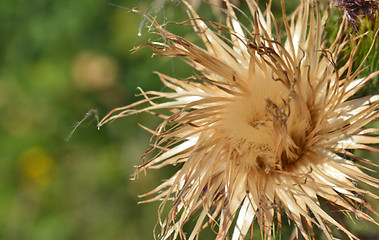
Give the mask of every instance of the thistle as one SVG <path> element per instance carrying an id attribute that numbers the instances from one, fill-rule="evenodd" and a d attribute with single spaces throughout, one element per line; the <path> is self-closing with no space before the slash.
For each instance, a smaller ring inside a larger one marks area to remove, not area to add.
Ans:
<path id="1" fill-rule="evenodd" d="M 379 152 L 366 144 L 377 144 L 379 129 L 363 127 L 379 118 L 379 95 L 353 99 L 355 94 L 379 73 L 375 72 L 363 78 L 358 77 L 362 65 L 353 71 L 354 50 L 348 60 L 338 68 L 335 60 L 346 44 L 339 35 L 330 46 L 325 46 L 322 37 L 324 24 L 328 16 L 321 17 L 314 2 L 304 2 L 288 20 L 282 0 L 284 29 L 286 40 L 282 42 L 281 34 L 270 10 L 270 3 L 263 15 L 254 0 L 246 0 L 252 19 L 251 26 L 244 26 L 237 18 L 232 4 L 225 0 L 226 24 L 208 21 L 199 17 L 190 4 L 183 0 L 190 12 L 189 22 L 206 47 L 202 48 L 168 31 L 152 19 L 156 32 L 164 37 L 164 41 L 145 44 L 156 51 L 156 55 L 185 58 L 187 63 L 200 74 L 189 79 L 180 80 L 158 73 L 161 80 L 172 92 L 143 91 L 144 100 L 113 110 L 100 122 L 99 126 L 116 118 L 144 112 L 151 113 L 162 118 L 162 122 L 155 131 L 147 129 L 155 136 L 153 147 L 146 152 L 143 159 L 155 150 L 160 152 L 138 166 L 138 172 L 170 165 L 179 165 L 177 172 L 154 190 L 144 196 L 154 196 L 145 202 L 158 200 L 162 201 L 159 211 L 160 239 L 197 239 L 202 229 L 211 225 L 216 234 L 216 239 L 243 239 L 253 233 L 253 222 L 258 221 L 263 238 L 271 239 L 274 233 L 274 225 L 280 229 L 284 212 L 305 239 L 315 239 L 313 227 L 319 227 L 329 239 L 334 239 L 329 225 L 335 225 L 351 239 L 358 239 L 331 216 L 321 205 L 320 200 L 329 202 L 348 215 L 352 214 L 364 220 L 376 222 L 356 205 L 370 208 L 363 195 L 379 199 L 375 194 L 357 187 L 355 183 L 363 183 L 379 189 L 379 180 L 364 173 L 360 162 L 369 162 L 353 154 L 351 150 L 360 149 Z M 193 216 L 197 223 L 188 235 L 183 232 L 183 227 Z M 162 212 L 169 202 L 171 206 L 167 215 L 161 219 Z M 142 103 L 150 103 L 148 107 L 138 108 Z M 170 114 L 159 113 L 163 109 Z"/>
<path id="2" fill-rule="evenodd" d="M 379 0 L 335 0 L 336 4 L 337 7 L 342 9 L 344 13 L 344 17 L 350 24 L 355 30 L 357 33 L 359 24 L 356 22 L 358 21 L 362 22 L 362 19 L 366 17 L 375 21 L 377 17 L 375 16 L 378 14 L 379 10 Z"/>

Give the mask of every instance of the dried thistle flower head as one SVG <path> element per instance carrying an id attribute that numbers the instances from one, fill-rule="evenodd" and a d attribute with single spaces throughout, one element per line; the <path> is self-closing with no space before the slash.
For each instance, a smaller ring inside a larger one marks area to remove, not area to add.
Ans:
<path id="1" fill-rule="evenodd" d="M 320 199 L 328 201 L 347 214 L 352 213 L 359 218 L 373 222 L 372 218 L 356 206 L 370 207 L 362 196 L 367 195 L 378 199 L 377 195 L 356 186 L 356 182 L 379 188 L 378 180 L 361 171 L 359 161 L 366 162 L 348 150 L 361 149 L 378 152 L 375 148 L 365 145 L 379 143 L 379 139 L 374 135 L 379 133 L 379 129 L 363 128 L 369 123 L 378 119 L 379 95 L 353 99 L 354 94 L 379 73 L 375 72 L 366 77 L 358 78 L 361 67 L 353 71 L 352 66 L 354 52 L 343 66 L 338 69 L 335 60 L 345 44 L 339 37 L 327 48 L 322 41 L 323 27 L 326 17 L 321 19 L 314 2 L 304 2 L 289 20 L 285 14 L 283 1 L 283 17 L 286 40 L 281 42 L 280 32 L 273 33 L 271 29 L 278 29 L 270 11 L 270 4 L 263 15 L 253 0 L 245 0 L 253 18 L 250 26 L 245 26 L 240 23 L 230 2 L 226 1 L 226 23 L 222 24 L 201 19 L 188 3 L 184 0 L 192 16 L 189 22 L 205 45 L 204 49 L 166 30 L 164 26 L 155 23 L 157 32 L 163 36 L 166 41 L 147 44 L 160 55 L 183 58 L 201 74 L 191 80 L 180 80 L 158 73 L 163 82 L 172 92 L 143 91 L 145 99 L 125 107 L 115 109 L 102 120 L 100 125 L 117 118 L 143 112 L 154 112 L 161 109 L 169 110 L 170 115 L 156 114 L 164 120 L 155 131 L 149 130 L 156 137 L 153 148 L 146 152 L 146 156 L 155 148 L 161 152 L 140 165 L 137 172 L 177 164 L 181 166 L 173 176 L 145 196 L 156 195 L 149 201 L 162 200 L 160 215 L 169 201 L 172 205 L 167 216 L 158 222 L 161 228 L 160 239 L 197 239 L 201 230 L 212 224 L 217 239 L 231 238 L 236 240 L 252 234 L 254 221 L 258 221 L 264 239 L 272 239 L 274 222 L 280 226 L 282 212 L 286 214 L 305 239 L 314 239 L 313 227 L 319 227 L 330 240 L 334 238 L 328 225 L 335 225 L 351 239 L 358 239 L 324 210 L 320 203 Z M 185 234 L 182 229 L 191 217 L 196 218 L 196 224 L 191 233 Z M 148 102 L 150 106 L 138 110 L 139 105 Z M 157 103 L 158 98 L 169 100 Z"/>

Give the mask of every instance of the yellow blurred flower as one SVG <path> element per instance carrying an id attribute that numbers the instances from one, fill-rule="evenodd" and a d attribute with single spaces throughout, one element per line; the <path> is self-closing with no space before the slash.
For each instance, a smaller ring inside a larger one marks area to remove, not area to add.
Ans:
<path id="1" fill-rule="evenodd" d="M 365 144 L 379 143 L 373 133 L 378 133 L 379 129 L 364 129 L 365 125 L 378 119 L 379 95 L 353 99 L 354 94 L 371 80 L 378 72 L 363 78 L 357 77 L 361 69 L 352 70 L 353 54 L 339 70 L 334 62 L 345 45 L 340 34 L 330 46 L 324 46 L 322 39 L 325 16 L 322 20 L 314 2 L 303 2 L 289 21 L 283 10 L 284 28 L 287 37 L 283 43 L 269 5 L 263 15 L 254 1 L 246 0 L 253 20 L 250 27 L 242 25 L 237 18 L 232 4 L 226 0 L 226 24 L 211 22 L 200 18 L 190 5 L 184 0 L 192 16 L 190 22 L 205 45 L 204 49 L 166 30 L 164 26 L 156 24 L 156 30 L 166 41 L 147 44 L 160 55 L 184 58 L 201 75 L 181 81 L 159 73 L 160 80 L 174 92 L 149 91 L 143 94 L 145 99 L 125 107 L 115 109 L 100 122 L 99 126 L 118 117 L 144 112 L 154 113 L 164 120 L 156 131 L 149 130 L 156 137 L 153 147 L 147 151 L 145 157 L 155 149 L 161 150 L 159 154 L 140 165 L 137 172 L 177 164 L 181 166 L 173 176 L 145 196 L 156 194 L 150 201 L 161 200 L 160 216 L 169 201 L 172 205 L 165 219 L 160 219 L 159 224 L 161 228 L 160 239 L 197 239 L 201 230 L 212 224 L 217 239 L 229 238 L 229 232 L 234 240 L 243 239 L 253 232 L 253 224 L 255 220 L 259 223 L 264 239 L 272 239 L 275 221 L 281 229 L 281 210 L 285 212 L 305 239 L 314 239 L 313 226 L 320 228 L 329 239 L 333 239 L 329 224 L 334 225 L 352 238 L 358 239 L 327 213 L 320 204 L 319 197 L 329 201 L 342 211 L 373 222 L 372 218 L 361 210 L 357 205 L 369 207 L 360 195 L 377 196 L 356 186 L 356 181 L 378 188 L 378 180 L 362 172 L 359 164 L 351 160 L 364 161 L 347 150 L 354 149 L 377 150 Z M 188 235 L 183 232 L 183 227 L 192 217 L 198 219 L 192 231 Z M 141 109 L 134 108 L 145 102 L 151 103 L 148 107 Z M 155 113 L 158 109 L 167 109 L 170 115 Z M 157 103 L 157 99 L 169 99 Z"/>
<path id="2" fill-rule="evenodd" d="M 52 159 L 49 155 L 44 149 L 40 148 L 31 148 L 26 150 L 22 153 L 20 157 L 21 171 L 23 177 L 28 180 L 36 184 L 41 185 L 46 185 L 49 181 L 51 177 L 51 173 L 54 163 Z"/>

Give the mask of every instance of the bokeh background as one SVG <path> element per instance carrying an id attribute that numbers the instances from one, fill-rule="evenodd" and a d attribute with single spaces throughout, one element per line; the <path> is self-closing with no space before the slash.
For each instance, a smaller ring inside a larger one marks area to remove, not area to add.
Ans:
<path id="1" fill-rule="evenodd" d="M 9 240 L 64 240 L 68 239 L 93 240 L 124 239 L 128 240 L 153 239 L 153 229 L 157 220 L 157 203 L 137 204 L 141 199 L 137 196 L 152 189 L 173 173 L 174 168 L 151 171 L 134 181 L 129 181 L 141 156 L 148 147 L 150 135 L 136 124 L 139 123 L 155 129 L 158 120 L 146 115 L 139 115 L 117 120 L 97 130 L 97 120 L 114 108 L 126 105 L 140 98 L 135 96 L 140 92 L 135 88 L 161 90 L 163 85 L 152 71 L 158 71 L 178 78 L 191 76 L 192 72 L 180 60 L 152 57 L 152 50 L 144 48 L 136 52 L 130 51 L 133 47 L 152 40 L 162 40 L 157 36 L 149 33 L 141 15 L 130 12 L 123 7 L 146 10 L 161 21 L 185 19 L 184 5 L 180 1 L 120 0 L 82 0 L 48 1 L 44 0 L 22 1 L 3 0 L 0 4 L 0 239 Z M 378 227 L 354 219 L 357 224 L 352 226 L 353 232 L 377 240 Z M 194 40 L 194 35 L 186 32 L 177 26 L 173 26 L 176 32 Z M 201 7 L 200 14 L 205 17 L 210 16 L 213 11 Z M 280 1 L 274 1 L 273 9 L 280 16 Z M 289 12 L 296 7 L 296 1 L 288 1 Z M 210 233 L 205 232 L 200 239 L 209 239 Z M 379 210 L 377 202 L 372 201 L 374 209 Z M 371 159 L 378 159 L 378 155 L 370 155 Z M 76 125 L 76 131 L 70 134 Z"/>

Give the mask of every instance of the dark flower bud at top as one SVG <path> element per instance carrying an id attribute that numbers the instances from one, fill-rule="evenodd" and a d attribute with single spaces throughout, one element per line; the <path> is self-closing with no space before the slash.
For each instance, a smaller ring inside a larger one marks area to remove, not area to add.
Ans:
<path id="1" fill-rule="evenodd" d="M 334 2 L 336 7 L 341 9 L 343 10 L 344 18 L 351 24 L 355 31 L 358 31 L 359 27 L 359 23 L 362 22 L 362 19 L 366 18 L 366 17 L 372 21 L 373 21 L 377 18 L 379 10 L 379 0 L 335 0 Z"/>

